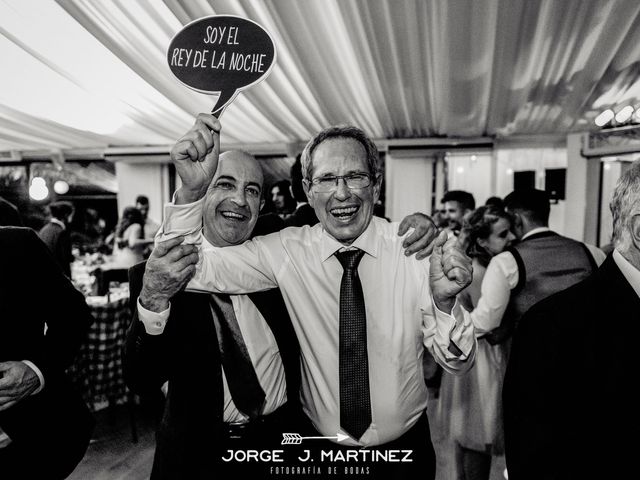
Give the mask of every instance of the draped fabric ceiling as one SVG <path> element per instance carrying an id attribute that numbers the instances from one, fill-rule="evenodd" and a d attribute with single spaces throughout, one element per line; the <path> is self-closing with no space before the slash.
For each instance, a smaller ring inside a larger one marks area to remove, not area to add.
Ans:
<path id="1" fill-rule="evenodd" d="M 54 2 L 31 0 L 0 0 L 0 151 L 63 148 L 104 148 L 108 146 L 170 145 L 189 128 L 197 112 L 211 110 L 216 98 L 191 91 L 179 83 L 169 71 L 165 55 L 171 38 L 187 22 L 210 14 L 232 14 L 250 18 L 265 27 L 275 40 L 278 53 L 277 64 L 266 81 L 241 94 L 223 115 L 223 144 L 259 145 L 264 144 L 298 145 L 329 124 L 346 123 L 356 124 L 376 139 L 495 136 L 502 137 L 555 134 L 592 128 L 594 116 L 605 108 L 640 104 L 640 3 L 636 0 L 246 0 L 58 0 Z"/>

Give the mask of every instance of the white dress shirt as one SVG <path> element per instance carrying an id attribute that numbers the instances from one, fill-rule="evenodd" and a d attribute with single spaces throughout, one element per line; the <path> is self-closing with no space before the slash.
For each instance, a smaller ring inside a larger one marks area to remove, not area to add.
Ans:
<path id="1" fill-rule="evenodd" d="M 287 402 L 285 371 L 275 337 L 263 316 L 247 295 L 230 295 L 235 314 L 252 363 L 257 375 L 260 384 L 266 395 L 264 407 L 261 413 L 267 415 L 273 412 Z M 143 308 L 138 298 L 138 311 L 139 319 L 143 322 L 146 332 L 151 335 L 157 335 L 162 334 L 169 318 L 170 308 L 160 313 L 156 313 Z M 224 369 L 222 369 L 224 396 L 224 403 L 223 420 L 228 423 L 248 421 L 248 417 L 238 410 L 233 401 L 230 393 Z M 204 237 L 202 242 L 211 247 Z"/>
<path id="2" fill-rule="evenodd" d="M 349 438 L 342 443 L 353 445 L 378 445 L 398 438 L 416 423 L 426 407 L 427 394 L 422 367 L 423 350 L 425 345 L 441 365 L 449 372 L 465 371 L 471 366 L 475 352 L 476 340 L 471 322 L 465 319 L 456 304 L 453 316 L 434 311 L 428 280 L 428 262 L 405 256 L 402 245 L 404 237 L 397 236 L 398 225 L 374 217 L 366 230 L 352 245 L 366 252 L 357 269 L 362 283 L 367 315 L 367 338 L 372 416 L 372 424 L 358 442 Z M 313 227 L 291 227 L 270 235 L 255 238 L 239 246 L 220 248 L 202 245 L 195 276 L 188 285 L 188 289 L 238 294 L 280 287 L 300 344 L 302 359 L 302 392 L 303 408 L 319 432 L 324 436 L 349 435 L 340 428 L 338 357 L 339 337 L 339 292 L 343 269 L 334 254 L 344 247 L 318 224 Z M 183 235 L 189 236 L 186 241 L 201 243 L 202 200 L 188 205 L 167 205 L 162 239 Z"/>
<path id="3" fill-rule="evenodd" d="M 503 315 L 509 303 L 511 291 L 517 286 L 519 279 L 519 272 L 517 263 L 512 253 L 505 251 L 492 258 L 486 270 L 481 287 L 481 296 L 475 309 L 469 314 L 478 335 L 484 334 L 496 328 L 500 325 Z M 585 244 L 599 267 L 607 256 L 599 248 Z M 539 233 L 550 231 L 548 227 L 541 227 L 532 230 L 523 236 L 522 240 Z"/>
<path id="4" fill-rule="evenodd" d="M 638 296 L 640 297 L 640 271 L 635 267 L 615 248 L 613 251 L 613 259 L 616 264 L 625 278 L 629 283 L 632 287 Z"/>

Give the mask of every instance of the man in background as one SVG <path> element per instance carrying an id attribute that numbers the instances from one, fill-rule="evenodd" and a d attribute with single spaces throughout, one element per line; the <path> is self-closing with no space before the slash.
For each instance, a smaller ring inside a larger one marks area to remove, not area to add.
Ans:
<path id="1" fill-rule="evenodd" d="M 306 225 L 313 226 L 319 222 L 313 208 L 309 205 L 307 197 L 304 191 L 302 170 L 301 163 L 301 154 L 298 154 L 295 161 L 292 166 L 290 171 L 291 181 L 291 192 L 297 203 L 295 211 L 285 220 L 285 226 L 295 226 L 300 227 Z"/>
<path id="2" fill-rule="evenodd" d="M 503 388 L 505 431 L 506 461 L 510 480 L 624 478 L 637 469 L 635 442 L 629 439 L 637 422 L 637 348 L 640 314 L 640 162 L 636 161 L 619 179 L 610 205 L 613 217 L 613 238 L 615 249 L 598 270 L 581 282 L 540 302 L 523 315 L 515 334 Z M 547 252 L 553 259 L 562 260 L 552 252 Z"/>
<path id="3" fill-rule="evenodd" d="M 516 328 L 520 317 L 537 302 L 586 278 L 604 261 L 605 255 L 597 248 L 560 235 L 549 228 L 550 202 L 548 194 L 544 191 L 532 189 L 512 191 L 503 201 L 506 209 L 513 219 L 513 231 L 519 242 L 491 259 L 485 274 L 481 298 L 471 315 L 478 333 L 485 334 L 488 341 L 493 344 L 507 340 Z M 493 328 L 501 320 L 499 328 Z"/>
<path id="4" fill-rule="evenodd" d="M 475 209 L 475 200 L 472 194 L 468 192 L 460 190 L 453 190 L 445 193 L 441 201 L 444 205 L 445 213 L 445 217 L 447 221 L 447 227 L 450 232 L 457 236 L 462 228 L 464 217 Z"/>
<path id="5" fill-rule="evenodd" d="M 73 260 L 69 227 L 73 218 L 74 212 L 74 207 L 70 202 L 62 201 L 49 204 L 50 215 L 50 219 L 48 223 L 44 225 L 38 233 L 39 236 L 49 249 L 65 274 L 70 278 L 71 272 L 70 266 Z"/>
<path id="6" fill-rule="evenodd" d="M 144 238 L 148 240 L 153 240 L 155 237 L 160 227 L 161 226 L 148 216 L 149 213 L 150 205 L 148 197 L 144 195 L 138 195 L 135 202 L 135 206 L 141 213 L 143 218 L 144 224 Z"/>

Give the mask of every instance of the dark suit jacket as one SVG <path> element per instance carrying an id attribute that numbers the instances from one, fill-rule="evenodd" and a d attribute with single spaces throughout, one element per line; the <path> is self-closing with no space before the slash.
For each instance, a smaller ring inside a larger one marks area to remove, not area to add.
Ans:
<path id="1" fill-rule="evenodd" d="M 64 372 L 72 362 L 93 320 L 83 296 L 63 274 L 46 247 L 32 230 L 25 228 L 0 227 L 0 361 L 30 360 L 40 369 L 45 380 L 45 387 L 41 392 L 24 399 L 9 409 L 0 413 L 0 427 L 14 440 L 10 446 L 0 451 L 0 478 L 20 478 L 7 473 L 7 469 L 19 468 L 25 478 L 64 478 L 73 470 L 86 451 L 93 426 L 93 419 L 78 393 L 74 391 Z M 45 322 L 48 330 L 44 335 Z"/>
<path id="2" fill-rule="evenodd" d="M 141 290 L 145 263 L 130 268 L 130 298 L 134 319 L 128 333 L 124 367 L 127 383 L 132 390 L 142 394 L 156 394 L 165 381 L 169 380 L 169 389 L 163 417 L 157 433 L 156 450 L 152 475 L 152 479 L 212 478 L 215 471 L 213 457 L 221 444 L 223 424 L 223 390 L 217 338 L 210 308 L 208 294 L 181 292 L 172 298 L 170 318 L 162 335 L 154 336 L 148 335 L 137 317 L 137 298 Z M 249 295 L 267 321 L 276 338 L 285 369 L 289 403 L 294 412 L 299 408 L 300 364 L 298 343 L 282 298 L 278 289 Z"/>
<path id="3" fill-rule="evenodd" d="M 320 222 L 319 221 L 313 208 L 307 202 L 299 207 L 288 217 L 284 221 L 285 227 L 293 226 L 300 227 L 307 225 L 312 226 Z"/>
<path id="4" fill-rule="evenodd" d="M 599 269 L 581 283 L 554 295 L 537 304 L 524 315 L 515 334 L 503 389 L 507 469 L 510 480 L 577 479 L 626 478 L 616 472 L 635 470 L 637 453 L 629 454 L 629 448 L 636 442 L 637 398 L 632 389 L 638 382 L 637 350 L 640 321 L 640 299 L 609 256 Z"/>

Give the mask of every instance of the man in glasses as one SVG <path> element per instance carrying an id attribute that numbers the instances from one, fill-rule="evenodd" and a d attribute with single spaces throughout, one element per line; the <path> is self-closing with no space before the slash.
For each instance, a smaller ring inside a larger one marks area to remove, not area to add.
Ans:
<path id="1" fill-rule="evenodd" d="M 454 296 L 471 281 L 471 263 L 453 239 L 447 241 L 444 233 L 437 238 L 430 263 L 419 261 L 431 252 L 424 250 L 413 258 L 403 251 L 406 229 L 373 216 L 373 208 L 380 194 L 381 182 L 377 149 L 368 137 L 356 127 L 333 127 L 322 131 L 308 143 L 301 157 L 305 191 L 321 223 L 312 227 L 290 228 L 225 249 L 200 249 L 201 260 L 188 289 L 238 294 L 280 287 L 300 344 L 302 364 L 301 400 L 311 425 L 301 428 L 302 435 L 330 437 L 333 442 L 314 443 L 330 456 L 323 459 L 313 451 L 314 461 L 339 469 L 338 474 L 349 468 L 370 473 L 368 478 L 408 478 L 408 475 L 435 478 L 435 460 L 426 417 L 427 391 L 423 378 L 422 359 L 425 346 L 445 369 L 453 373 L 465 371 L 471 366 L 476 346 L 472 324 L 461 315 Z M 166 206 L 163 238 L 182 235 L 199 244 L 204 193 L 217 168 L 220 122 L 212 116 L 201 114 L 192 130 L 173 147 L 172 158 L 184 185 L 175 195 L 175 205 Z M 378 459 L 372 462 L 372 449 Z M 294 454 L 289 464 L 299 458 Z"/>

